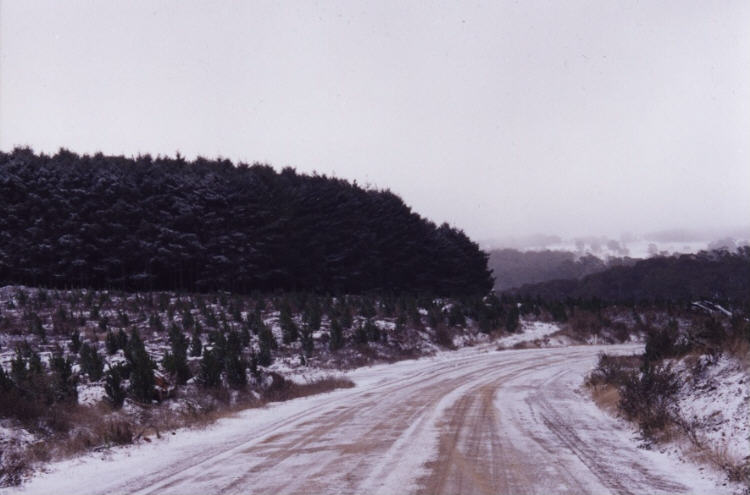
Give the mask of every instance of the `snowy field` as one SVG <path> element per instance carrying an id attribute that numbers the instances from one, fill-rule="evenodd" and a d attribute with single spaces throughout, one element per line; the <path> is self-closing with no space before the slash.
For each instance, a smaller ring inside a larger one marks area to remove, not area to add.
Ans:
<path id="1" fill-rule="evenodd" d="M 442 353 L 429 358 L 361 368 L 347 374 L 358 386 L 243 412 L 200 431 L 183 431 L 153 443 L 107 451 L 55 464 L 21 488 L 5 489 L 2 494 L 95 493 L 452 493 L 732 493 L 739 488 L 723 482 L 723 476 L 661 452 L 641 449 L 631 426 L 602 412 L 579 390 L 585 374 L 594 366 L 598 352 L 633 353 L 642 347 L 630 344 L 614 346 L 589 346 L 499 351 L 488 345 Z"/>
<path id="2" fill-rule="evenodd" d="M 496 341 L 499 347 L 510 348 L 518 344 L 535 341 L 553 334 L 559 331 L 560 327 L 555 323 L 521 320 L 520 324 L 521 328 L 519 333 L 512 334 L 501 338 Z"/>

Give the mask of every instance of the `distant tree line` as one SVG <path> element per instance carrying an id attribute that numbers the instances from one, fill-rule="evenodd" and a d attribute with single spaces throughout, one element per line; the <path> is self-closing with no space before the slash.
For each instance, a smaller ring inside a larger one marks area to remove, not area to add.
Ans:
<path id="1" fill-rule="evenodd" d="M 647 301 L 686 301 L 706 298 L 718 301 L 725 301 L 737 304 L 747 304 L 750 300 L 750 247 L 739 247 L 736 252 L 722 250 L 653 258 L 639 261 L 630 266 L 616 266 L 580 279 L 558 280 L 526 285 L 508 292 L 522 296 L 538 297 L 545 300 L 584 299 L 597 299 L 602 301 L 623 303 Z"/>
<path id="2" fill-rule="evenodd" d="M 495 289 L 500 291 L 523 286 L 523 285 L 543 282 L 551 280 L 576 279 L 605 270 L 613 266 L 625 266 L 632 265 L 636 260 L 628 257 L 620 258 L 609 258 L 605 260 L 590 254 L 579 256 L 576 252 L 560 250 L 524 251 L 506 248 L 489 251 L 489 266 L 493 273 L 495 280 Z"/>
<path id="3" fill-rule="evenodd" d="M 399 197 L 389 191 L 365 189 L 341 179 L 297 174 L 291 167 L 278 172 L 266 165 L 233 164 L 226 159 L 187 161 L 181 158 L 80 155 L 63 150 L 52 156 L 37 154 L 24 147 L 0 156 L 0 283 L 18 283 L 37 286 L 115 288 L 129 290 L 174 290 L 207 291 L 220 289 L 244 293 L 256 290 L 304 290 L 334 293 L 361 293 L 369 291 L 418 292 L 447 295 L 487 293 L 493 286 L 486 255 L 461 231 L 444 224 L 438 227 L 410 210 Z"/>

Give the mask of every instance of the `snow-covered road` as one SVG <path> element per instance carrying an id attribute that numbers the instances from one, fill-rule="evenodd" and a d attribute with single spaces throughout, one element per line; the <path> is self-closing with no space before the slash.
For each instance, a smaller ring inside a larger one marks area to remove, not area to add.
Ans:
<path id="1" fill-rule="evenodd" d="M 37 477 L 18 491 L 26 493 L 117 493 L 162 494 L 259 493 L 377 493 L 484 494 L 513 493 L 720 493 L 729 489 L 703 477 L 694 465 L 683 464 L 657 452 L 640 449 L 631 431 L 599 410 L 579 390 L 584 374 L 595 364 L 598 352 L 634 352 L 639 346 L 619 345 L 500 351 L 472 348 L 430 358 L 360 369 L 349 374 L 358 387 L 273 405 L 261 410 L 248 410 L 201 431 L 183 431 L 168 439 L 133 448 L 118 449 L 103 460 L 93 455 L 52 465 L 49 473 Z"/>

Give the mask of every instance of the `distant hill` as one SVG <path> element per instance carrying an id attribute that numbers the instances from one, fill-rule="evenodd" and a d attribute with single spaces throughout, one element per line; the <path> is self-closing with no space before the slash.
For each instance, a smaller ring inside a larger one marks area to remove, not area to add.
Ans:
<path id="1" fill-rule="evenodd" d="M 626 265 L 633 264 L 636 260 L 628 258 L 611 258 L 606 261 L 590 254 L 579 257 L 575 252 L 560 250 L 523 251 L 514 249 L 497 249 L 489 252 L 489 266 L 493 271 L 495 279 L 495 290 L 501 291 L 529 284 L 561 279 L 578 279 L 590 274 L 602 271 L 612 266 Z"/>
<path id="2" fill-rule="evenodd" d="M 62 150 L 54 156 L 38 155 L 27 149 L 0 154 L 0 282 L 47 286 L 206 291 L 220 289 L 242 292 L 278 289 L 357 293 L 370 291 L 423 292 L 445 295 L 485 293 L 493 287 L 485 254 L 462 232 L 445 224 L 438 227 L 415 213 L 391 192 L 365 189 L 341 179 L 299 174 L 288 168 L 279 173 L 267 165 L 235 165 L 227 160 L 137 157 L 82 156 Z"/>
<path id="3" fill-rule="evenodd" d="M 706 298 L 731 301 L 745 304 L 750 303 L 750 247 L 744 246 L 733 253 L 725 250 L 665 257 L 657 257 L 639 261 L 630 266 L 617 266 L 586 276 L 579 280 L 558 280 L 526 285 L 508 292 L 526 296 L 538 296 L 548 300 L 561 300 L 567 298 L 594 298 L 614 302 L 657 300 L 685 301 Z"/>

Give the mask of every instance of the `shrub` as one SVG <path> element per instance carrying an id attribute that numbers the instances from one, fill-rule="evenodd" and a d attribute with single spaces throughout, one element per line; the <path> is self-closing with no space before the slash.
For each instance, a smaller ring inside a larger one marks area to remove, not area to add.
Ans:
<path id="1" fill-rule="evenodd" d="M 672 420 L 676 406 L 675 395 L 679 389 L 679 385 L 676 374 L 671 370 L 671 365 L 658 365 L 645 360 L 640 373 L 632 372 L 626 376 L 620 389 L 621 397 L 619 407 L 629 419 L 637 420 L 641 431 L 645 438 L 653 438 L 656 433 L 664 429 Z"/>
<path id="2" fill-rule="evenodd" d="M 573 331 L 574 334 L 580 337 L 586 337 L 592 335 L 600 335 L 603 323 L 597 314 L 577 308 L 567 319 L 567 324 L 569 329 Z"/>
<path id="3" fill-rule="evenodd" d="M 454 349 L 455 347 L 449 331 L 444 325 L 438 325 L 435 329 L 435 340 L 436 344 L 449 349 Z"/>
<path id="4" fill-rule="evenodd" d="M 0 450 L 0 486 L 17 486 L 21 484 L 24 478 L 31 469 L 26 457 L 20 451 L 8 448 Z"/>
<path id="5" fill-rule="evenodd" d="M 123 445 L 132 443 L 134 435 L 131 423 L 123 420 L 114 420 L 107 422 L 104 428 L 103 440 L 108 444 Z"/>
<path id="6" fill-rule="evenodd" d="M 610 384 L 608 385 L 622 386 L 625 382 L 629 372 L 623 365 L 622 358 L 614 357 L 602 352 L 600 353 L 597 365 L 587 378 L 587 384 L 595 386 Z"/>

